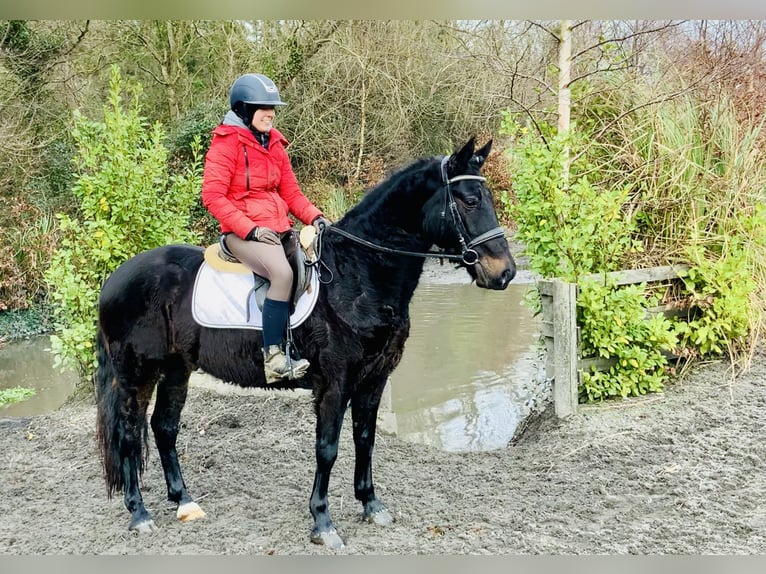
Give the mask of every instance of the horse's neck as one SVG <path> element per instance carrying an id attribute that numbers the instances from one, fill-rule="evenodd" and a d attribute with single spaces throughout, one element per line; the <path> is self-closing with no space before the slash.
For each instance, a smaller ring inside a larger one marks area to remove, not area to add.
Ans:
<path id="1" fill-rule="evenodd" d="M 391 190 L 385 195 L 369 198 L 366 204 L 362 203 L 348 213 L 338 224 L 340 228 L 364 240 L 386 249 L 418 253 L 424 253 L 430 249 L 432 244 L 424 235 L 422 228 L 423 210 L 429 194 L 422 187 L 415 189 L 411 187 Z M 376 299 L 378 304 L 395 308 L 398 312 L 405 312 L 417 286 L 425 261 L 424 257 L 392 253 L 356 243 L 349 239 L 335 236 L 331 246 L 336 265 L 341 265 L 347 270 L 346 275 L 352 284 L 350 291 L 367 292 L 365 297 Z"/>
<path id="2" fill-rule="evenodd" d="M 352 328 L 361 337 L 381 335 L 380 329 L 400 329 L 409 323 L 409 307 L 422 270 L 422 262 L 410 261 L 397 268 L 386 264 L 390 261 L 386 255 L 385 264 L 381 264 L 378 256 L 371 255 L 365 246 L 344 244 L 334 255 L 335 260 L 343 259 L 342 266 L 332 266 L 336 275 L 326 287 L 328 300 L 335 315 Z"/>

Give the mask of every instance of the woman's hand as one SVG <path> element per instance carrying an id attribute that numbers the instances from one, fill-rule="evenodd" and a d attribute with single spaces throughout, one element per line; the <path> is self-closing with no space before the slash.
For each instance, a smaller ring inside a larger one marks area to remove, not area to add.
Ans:
<path id="1" fill-rule="evenodd" d="M 326 218 L 321 215 L 315 218 L 312 223 L 318 234 L 326 227 L 330 226 L 331 222 Z"/>
<path id="2" fill-rule="evenodd" d="M 246 240 L 251 240 L 273 245 L 280 245 L 281 243 L 279 236 L 275 231 L 269 228 L 261 226 L 257 226 L 248 233 Z"/>

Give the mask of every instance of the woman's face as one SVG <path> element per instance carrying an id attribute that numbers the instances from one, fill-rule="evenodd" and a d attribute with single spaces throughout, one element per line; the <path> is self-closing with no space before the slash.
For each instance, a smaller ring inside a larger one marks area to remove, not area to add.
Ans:
<path id="1" fill-rule="evenodd" d="M 259 108 L 254 113 L 251 124 L 253 128 L 262 133 L 267 133 L 271 130 L 273 121 L 275 114 L 275 109 L 273 108 Z"/>

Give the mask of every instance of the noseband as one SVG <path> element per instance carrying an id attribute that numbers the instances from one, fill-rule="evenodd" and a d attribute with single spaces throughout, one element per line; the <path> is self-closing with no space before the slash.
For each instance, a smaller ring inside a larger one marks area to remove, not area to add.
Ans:
<path id="1" fill-rule="evenodd" d="M 487 181 L 485 177 L 478 175 L 460 175 L 448 179 L 446 165 L 450 156 L 445 156 L 441 162 L 440 170 L 446 190 L 446 204 L 444 209 L 440 215 L 444 218 L 448 208 L 452 216 L 452 220 L 457 232 L 462 251 L 460 259 L 465 265 L 475 265 L 479 259 L 479 254 L 472 248 L 480 244 L 504 235 L 503 229 L 498 226 L 483 233 L 466 242 L 465 238 L 468 234 L 463 221 L 458 210 L 451 188 L 452 183 L 465 180 L 473 180 L 482 182 Z"/>
<path id="2" fill-rule="evenodd" d="M 445 207 L 440 214 L 442 218 L 446 218 L 446 211 L 449 210 L 457 233 L 462 252 L 460 255 L 449 254 L 441 252 L 413 252 L 391 248 L 375 244 L 350 233 L 333 225 L 325 227 L 323 231 L 329 230 L 370 248 L 387 253 L 427 258 L 428 257 L 457 261 L 470 266 L 475 265 L 479 259 L 479 255 L 473 248 L 478 245 L 504 235 L 503 229 L 499 226 L 491 229 L 467 241 L 465 239 L 468 233 L 459 211 L 450 187 L 453 183 L 464 180 L 487 181 L 483 176 L 475 175 L 461 175 L 451 178 L 447 178 L 446 166 L 449 156 L 445 156 L 441 161 L 440 170 L 442 178 L 446 191 L 446 198 Z M 319 247 L 316 252 L 321 252 Z M 319 237 L 320 243 L 322 233 Z"/>

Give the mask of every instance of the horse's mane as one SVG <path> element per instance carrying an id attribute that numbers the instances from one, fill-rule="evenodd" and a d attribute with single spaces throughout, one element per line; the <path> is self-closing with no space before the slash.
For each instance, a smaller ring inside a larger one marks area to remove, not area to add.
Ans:
<path id="1" fill-rule="evenodd" d="M 363 219 L 369 214 L 379 211 L 384 203 L 395 202 L 401 199 L 409 202 L 414 206 L 421 204 L 433 193 L 426 184 L 429 179 L 425 174 L 426 169 L 437 160 L 433 157 L 427 157 L 418 159 L 406 166 L 388 175 L 380 182 L 366 190 L 360 202 L 346 213 L 341 221 L 359 218 Z M 424 192 L 419 199 L 415 191 Z M 399 197 L 406 193 L 406 197 Z"/>

